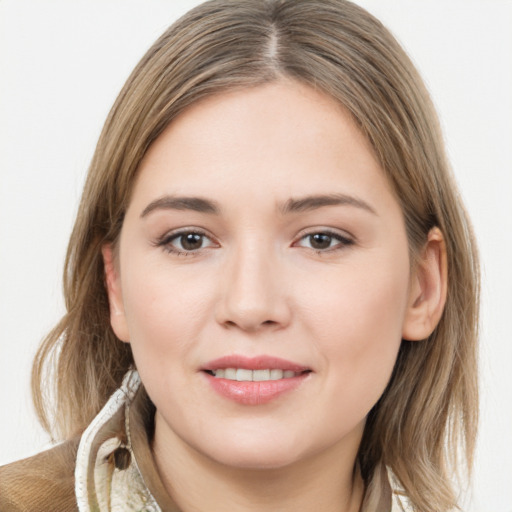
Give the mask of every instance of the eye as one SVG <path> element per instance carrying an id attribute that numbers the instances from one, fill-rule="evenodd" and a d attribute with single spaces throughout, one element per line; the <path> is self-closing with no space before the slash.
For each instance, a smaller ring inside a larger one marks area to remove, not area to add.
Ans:
<path id="1" fill-rule="evenodd" d="M 191 230 L 183 231 L 172 233 L 163 237 L 158 243 L 158 246 L 162 246 L 169 252 L 179 254 L 187 254 L 199 251 L 206 248 L 215 246 L 214 242 L 204 233 L 202 232 Z"/>
<path id="2" fill-rule="evenodd" d="M 300 238 L 296 245 L 302 247 L 310 248 L 316 251 L 326 251 L 339 249 L 354 244 L 353 240 L 340 234 L 327 231 L 321 231 L 319 232 L 310 233 Z"/>

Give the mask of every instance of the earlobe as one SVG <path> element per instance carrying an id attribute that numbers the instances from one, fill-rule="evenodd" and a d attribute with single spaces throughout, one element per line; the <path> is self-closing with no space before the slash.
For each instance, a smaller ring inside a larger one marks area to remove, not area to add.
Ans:
<path id="1" fill-rule="evenodd" d="M 425 339 L 431 334 L 441 319 L 446 300 L 447 288 L 447 263 L 446 248 L 442 232 L 438 228 L 434 228 L 429 232 L 427 241 L 419 257 L 418 261 L 412 274 L 408 306 L 404 320 L 402 336 L 405 340 L 415 341 Z"/>
<path id="2" fill-rule="evenodd" d="M 124 308 L 121 289 L 121 283 L 118 266 L 115 258 L 114 251 L 111 244 L 105 244 L 102 248 L 102 253 L 105 272 L 105 281 L 108 295 L 110 311 L 110 321 L 113 331 L 120 340 L 125 342 L 129 342 L 129 337 Z"/>

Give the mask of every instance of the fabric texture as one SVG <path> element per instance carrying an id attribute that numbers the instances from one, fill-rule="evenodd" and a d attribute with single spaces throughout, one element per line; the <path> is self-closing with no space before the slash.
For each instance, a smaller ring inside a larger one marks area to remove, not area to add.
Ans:
<path id="1" fill-rule="evenodd" d="M 74 472 L 76 452 L 78 447 L 79 439 L 74 439 L 42 453 L 0 468 L 0 512 L 47 512 L 51 511 L 60 512 L 73 512 L 78 511 L 74 488 Z"/>
<path id="2" fill-rule="evenodd" d="M 176 504 L 168 494 L 156 468 L 151 452 L 146 415 L 144 409 L 147 398 L 136 371 L 130 371 L 125 377 L 122 385 L 114 394 L 79 439 L 74 439 L 33 457 L 0 468 L 0 512 L 132 512 L 181 512 Z M 390 488 L 389 481 L 393 481 L 392 475 L 384 470 L 382 480 L 385 487 L 378 503 L 364 502 L 361 512 L 406 512 L 410 510 L 405 500 Z"/>

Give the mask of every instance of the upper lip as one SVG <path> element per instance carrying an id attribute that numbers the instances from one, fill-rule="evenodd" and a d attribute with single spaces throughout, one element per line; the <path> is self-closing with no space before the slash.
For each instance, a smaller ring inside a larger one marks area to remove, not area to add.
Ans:
<path id="1" fill-rule="evenodd" d="M 221 369 L 232 368 L 253 370 L 274 369 L 289 370 L 297 373 L 311 370 L 307 367 L 281 358 L 266 355 L 262 355 L 254 357 L 249 357 L 235 354 L 235 355 L 224 356 L 211 361 L 202 366 L 200 370 L 207 371 L 211 371 Z"/>

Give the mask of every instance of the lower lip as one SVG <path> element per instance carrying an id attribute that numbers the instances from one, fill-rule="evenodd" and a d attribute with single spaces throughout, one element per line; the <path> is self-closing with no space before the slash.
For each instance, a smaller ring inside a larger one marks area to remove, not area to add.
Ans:
<path id="1" fill-rule="evenodd" d="M 293 390 L 303 383 L 310 373 L 306 372 L 295 377 L 266 381 L 237 381 L 214 377 L 208 373 L 204 373 L 210 384 L 215 391 L 222 396 L 235 402 L 245 405 L 258 405 L 265 404 L 276 399 L 284 394 Z"/>

